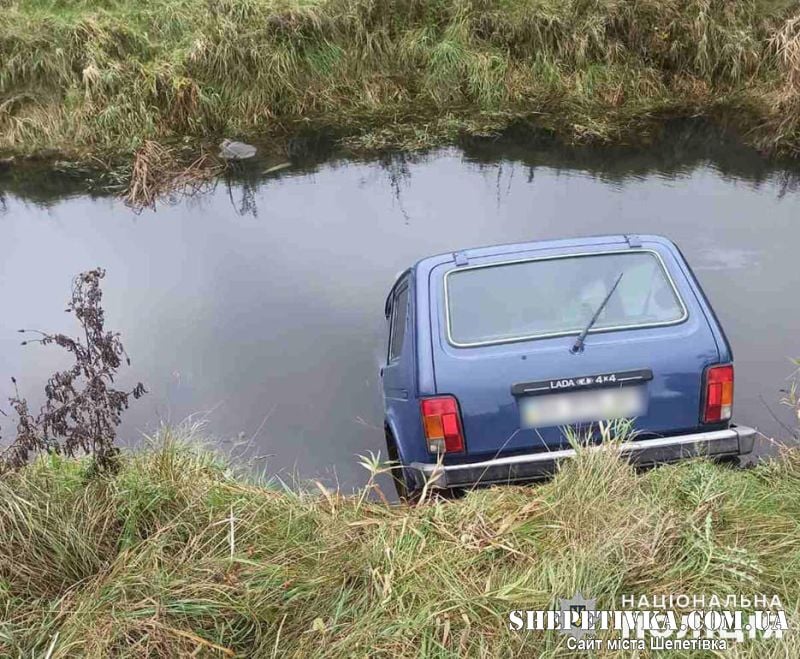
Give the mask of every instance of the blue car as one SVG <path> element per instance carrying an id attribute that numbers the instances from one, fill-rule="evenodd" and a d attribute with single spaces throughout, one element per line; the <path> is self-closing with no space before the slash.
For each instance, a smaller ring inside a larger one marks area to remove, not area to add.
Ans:
<path id="1" fill-rule="evenodd" d="M 734 376 L 732 348 L 695 276 L 676 245 L 661 236 L 611 235 L 605 236 L 482 247 L 425 258 L 398 276 L 384 305 L 388 328 L 386 364 L 381 368 L 388 455 L 399 464 L 394 476 L 400 497 L 412 496 L 426 484 L 450 488 L 533 479 L 553 472 L 559 460 L 574 455 L 570 435 L 601 443 L 600 420 L 627 419 L 629 430 L 621 449 L 639 464 L 657 464 L 697 455 L 732 458 L 751 452 L 756 431 L 731 424 Z"/>

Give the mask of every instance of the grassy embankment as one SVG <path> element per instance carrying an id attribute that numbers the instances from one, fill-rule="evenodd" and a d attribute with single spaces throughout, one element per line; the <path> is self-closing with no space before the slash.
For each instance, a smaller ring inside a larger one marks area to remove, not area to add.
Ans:
<path id="1" fill-rule="evenodd" d="M 779 594 L 787 609 L 792 630 L 781 640 L 746 641 L 734 654 L 741 657 L 795 657 L 800 655 L 798 596 L 800 592 L 800 452 L 789 452 L 782 461 L 740 471 L 699 461 L 638 473 L 609 453 L 582 453 L 551 481 L 535 487 L 505 487 L 474 492 L 459 500 L 415 507 L 389 506 L 357 497 L 277 491 L 234 477 L 221 460 L 166 433 L 156 449 L 128 456 L 117 476 L 89 476 L 86 462 L 49 458 L 0 479 L 0 648 L 2 656 L 168 656 L 351 657 L 373 652 L 381 656 L 558 656 L 565 652 L 559 634 L 515 634 L 505 629 L 509 609 L 546 607 L 579 589 L 605 607 L 618 605 L 620 594 Z"/>
<path id="2" fill-rule="evenodd" d="M 223 137 L 281 139 L 307 128 L 334 128 L 353 148 L 423 147 L 449 140 L 460 133 L 489 133 L 526 118 L 578 141 L 619 141 L 642 138 L 665 117 L 702 115 L 726 121 L 743 132 L 749 142 L 764 149 L 796 153 L 800 147 L 800 13 L 796 0 L 288 0 L 141 0 L 74 0 L 2 0 L 0 31 L 0 153 L 26 155 L 51 149 L 68 158 L 126 158 L 148 140 L 168 142 L 185 138 L 191 147 Z"/>

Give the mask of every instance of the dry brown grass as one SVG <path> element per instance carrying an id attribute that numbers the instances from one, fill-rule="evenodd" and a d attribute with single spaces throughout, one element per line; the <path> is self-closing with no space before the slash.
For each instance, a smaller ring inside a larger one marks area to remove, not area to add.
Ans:
<path id="1" fill-rule="evenodd" d="M 150 140 L 169 145 L 176 136 L 217 142 L 220 137 L 281 136 L 301 126 L 336 126 L 352 144 L 368 148 L 429 146 L 465 132 L 487 133 L 521 119 L 532 119 L 573 139 L 603 141 L 635 138 L 644 125 L 655 125 L 666 116 L 727 115 L 760 147 L 791 152 L 800 144 L 793 90 L 797 84 L 797 6 L 795 0 L 519 0 L 287 0 L 226 0 L 210 6 L 202 0 L 147 0 L 142 6 L 111 0 L 100 9 L 95 3 L 63 4 L 54 0 L 8 0 L 0 28 L 0 150 L 24 154 L 51 147 L 71 154 L 130 155 Z"/>
<path id="2" fill-rule="evenodd" d="M 136 210 L 155 207 L 158 200 L 193 194 L 203 190 L 207 186 L 222 172 L 225 166 L 222 162 L 205 151 L 186 165 L 177 156 L 175 150 L 154 141 L 148 140 L 134 154 L 129 185 L 125 193 L 125 202 Z"/>

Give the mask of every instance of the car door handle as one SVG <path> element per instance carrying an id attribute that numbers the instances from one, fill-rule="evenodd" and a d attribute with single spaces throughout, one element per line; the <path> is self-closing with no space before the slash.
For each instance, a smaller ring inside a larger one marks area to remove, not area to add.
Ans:
<path id="1" fill-rule="evenodd" d="M 382 378 L 384 374 L 384 366 L 381 366 L 379 369 L 379 376 Z"/>

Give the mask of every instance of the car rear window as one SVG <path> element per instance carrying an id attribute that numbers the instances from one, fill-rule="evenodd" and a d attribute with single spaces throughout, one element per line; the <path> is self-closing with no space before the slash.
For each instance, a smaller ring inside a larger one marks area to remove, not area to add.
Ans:
<path id="1" fill-rule="evenodd" d="M 622 278 L 591 331 L 664 325 L 679 322 L 686 317 L 686 310 L 660 258 L 652 251 L 635 252 L 620 252 L 529 260 L 452 270 L 445 277 L 449 340 L 456 345 L 478 345 L 557 335 L 579 333 L 587 324 L 621 274 Z"/>

